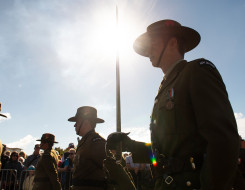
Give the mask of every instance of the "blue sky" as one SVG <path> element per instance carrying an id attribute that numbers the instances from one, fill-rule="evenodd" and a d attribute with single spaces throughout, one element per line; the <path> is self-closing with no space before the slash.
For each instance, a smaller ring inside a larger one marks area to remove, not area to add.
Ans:
<path id="1" fill-rule="evenodd" d="M 112 132 L 116 131 L 116 63 L 116 44 L 119 44 L 120 55 L 122 131 L 131 131 L 130 137 L 143 141 L 150 141 L 149 128 L 150 115 L 156 93 L 163 76 L 161 70 L 152 67 L 149 59 L 140 56 L 134 52 L 132 45 L 137 36 L 144 32 L 149 24 L 162 19 L 174 19 L 186 26 L 193 28 L 199 32 L 202 38 L 198 47 L 185 55 L 185 60 L 191 60 L 203 57 L 213 62 L 220 72 L 226 85 L 229 96 L 237 121 L 240 134 L 245 138 L 245 107 L 244 94 L 245 70 L 244 57 L 245 1 L 218 0 L 208 1 L 194 0 L 128 0 L 92 0 L 88 1 L 82 0 L 44 0 L 40 1 L 28 0 L 0 0 L 0 100 L 2 104 L 2 113 L 8 114 L 9 120 L 1 118 L 0 123 L 1 130 L 0 137 L 3 143 L 11 147 L 22 147 L 29 155 L 33 150 L 36 139 L 46 132 L 55 134 L 60 147 L 66 148 L 70 142 L 78 143 L 73 124 L 66 120 L 75 114 L 78 107 L 88 105 L 96 107 L 98 111 L 98 116 L 106 121 L 104 124 L 99 124 L 96 129 L 105 138 Z M 119 11 L 119 42 L 115 36 L 115 8 L 117 4 Z"/>

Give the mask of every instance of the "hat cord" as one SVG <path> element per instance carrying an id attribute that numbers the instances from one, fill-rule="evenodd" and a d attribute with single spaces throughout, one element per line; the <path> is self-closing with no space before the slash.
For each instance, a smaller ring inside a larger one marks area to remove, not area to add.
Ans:
<path id="1" fill-rule="evenodd" d="M 157 63 L 156 67 L 159 67 L 161 60 L 165 51 L 167 47 L 168 42 L 170 38 L 167 38 L 167 40 L 165 40 L 164 44 L 165 42 L 165 45 L 162 50 Z"/>
<path id="2" fill-rule="evenodd" d="M 80 134 L 80 130 L 82 126 L 84 123 L 84 121 L 82 121 L 79 127 L 78 134 L 79 135 Z"/>

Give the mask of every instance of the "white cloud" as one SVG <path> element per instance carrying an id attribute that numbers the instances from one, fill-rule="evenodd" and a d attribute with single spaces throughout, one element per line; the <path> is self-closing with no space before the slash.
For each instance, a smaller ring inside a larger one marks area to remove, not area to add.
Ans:
<path id="1" fill-rule="evenodd" d="M 244 140 L 245 138 L 245 118 L 243 114 L 241 113 L 235 113 L 236 123 L 237 121 L 238 131 L 240 135 L 241 135 Z"/>
<path id="2" fill-rule="evenodd" d="M 31 135 L 28 135 L 23 138 L 21 138 L 21 139 L 14 142 L 9 143 L 5 144 L 8 146 L 6 147 L 15 148 L 20 148 L 24 150 L 28 155 L 32 153 L 33 151 L 34 145 L 37 144 L 36 139 L 38 138 L 36 138 Z"/>
<path id="3" fill-rule="evenodd" d="M 0 123 L 6 120 L 12 119 L 11 118 L 11 114 L 9 113 L 1 113 L 6 116 L 7 116 L 7 118 L 3 117 L 0 117 Z"/>

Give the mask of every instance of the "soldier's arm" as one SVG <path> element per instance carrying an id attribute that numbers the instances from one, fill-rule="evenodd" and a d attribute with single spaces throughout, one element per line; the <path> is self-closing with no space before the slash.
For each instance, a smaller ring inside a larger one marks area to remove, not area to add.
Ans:
<path id="1" fill-rule="evenodd" d="M 127 151 L 132 152 L 134 162 L 139 163 L 150 163 L 151 161 L 150 159 L 152 154 L 151 147 L 149 143 L 147 143 L 135 141 L 129 138 L 128 135 L 129 133 L 118 132 L 114 132 L 109 135 L 107 139 L 107 148 L 110 150 L 115 150 L 118 145 L 118 143 L 122 143 L 122 151 Z"/>
<path id="2" fill-rule="evenodd" d="M 57 172 L 54 159 L 51 155 L 43 155 L 43 166 L 47 175 L 48 176 L 51 183 L 52 183 L 52 187 L 54 190 L 58 190 L 61 189 L 61 186 L 59 181 Z"/>
<path id="3" fill-rule="evenodd" d="M 239 140 L 236 123 L 233 111 L 229 101 L 225 86 L 219 73 L 213 64 L 209 62 L 207 63 L 203 62 L 203 63 L 192 64 L 192 69 L 189 88 L 191 96 L 191 102 L 199 131 L 206 143 L 206 152 L 204 164 L 202 168 L 201 177 L 202 189 L 205 190 L 221 189 L 225 190 L 231 188 L 237 165 L 237 161 L 239 149 Z"/>
<path id="4" fill-rule="evenodd" d="M 150 144 L 145 143 L 143 142 L 133 141 L 131 145 L 131 149 L 133 161 L 135 163 L 151 163 L 152 152 Z"/>

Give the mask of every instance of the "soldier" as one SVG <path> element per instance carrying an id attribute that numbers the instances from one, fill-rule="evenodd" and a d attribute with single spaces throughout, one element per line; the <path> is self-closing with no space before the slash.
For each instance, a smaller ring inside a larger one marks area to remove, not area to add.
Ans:
<path id="1" fill-rule="evenodd" d="M 54 143 L 56 143 L 54 134 L 46 133 L 42 135 L 41 139 L 36 141 L 41 141 L 40 146 L 40 148 L 44 150 L 43 154 L 39 160 L 36 168 L 34 182 L 33 190 L 59 190 L 61 189 L 61 185 L 58 178 L 57 168 L 58 162 L 58 157 L 56 153 L 52 148 Z"/>
<path id="2" fill-rule="evenodd" d="M 105 121 L 97 117 L 97 111 L 95 108 L 88 106 L 77 108 L 77 112 L 75 116 L 68 119 L 68 121 L 72 122 L 76 122 L 74 126 L 77 135 L 82 136 L 82 138 L 79 142 L 77 148 L 76 155 L 74 161 L 74 166 L 72 182 L 73 183 L 72 190 L 102 190 L 115 188 L 110 184 L 105 173 L 103 166 L 103 161 L 106 157 L 105 146 L 106 140 L 94 131 L 97 123 L 102 123 Z M 122 165 L 115 165 L 115 160 L 108 158 L 105 162 L 105 164 L 108 168 L 109 172 L 113 172 L 112 176 L 122 172 L 123 176 L 124 176 L 123 181 L 125 185 L 120 187 L 127 187 L 122 189 L 117 185 L 117 189 L 124 190 L 125 189 L 130 190 L 135 188 L 132 183 L 129 179 L 126 173 L 122 169 Z"/>
<path id="3" fill-rule="evenodd" d="M 237 167 L 237 163 L 239 151 L 239 137 L 233 111 L 229 101 L 227 92 L 222 79 L 216 67 L 209 61 L 205 59 L 199 59 L 188 62 L 184 59 L 184 54 L 193 49 L 200 43 L 200 36 L 198 32 L 190 28 L 181 25 L 177 22 L 172 20 L 162 20 L 147 26 L 147 32 L 139 36 L 134 43 L 134 50 L 142 56 L 149 57 L 153 66 L 162 69 L 164 77 L 155 100 L 150 124 L 152 144 L 151 150 L 142 143 L 131 140 L 125 133 L 114 133 L 108 136 L 108 144 L 118 142 L 122 142 L 123 148 L 132 152 L 134 162 L 151 162 L 148 153 L 152 151 L 155 160 L 153 170 L 155 181 L 155 189 L 160 190 L 169 190 L 176 189 L 180 190 L 191 189 L 214 190 L 214 189 L 231 190 Z"/>
<path id="4" fill-rule="evenodd" d="M 105 139 L 95 132 L 95 128 L 97 123 L 102 123 L 105 121 L 97 117 L 97 111 L 95 108 L 88 106 L 84 106 L 77 109 L 77 112 L 75 116 L 68 119 L 68 121 L 72 122 L 76 122 L 74 126 L 75 128 L 76 134 L 82 137 L 78 144 L 76 154 L 74 161 L 74 168 L 73 177 L 72 181 L 74 190 L 82 189 L 83 190 L 91 190 L 89 189 L 98 190 L 103 190 L 106 186 L 106 182 L 105 175 L 103 169 L 103 161 L 105 158 Z"/>

